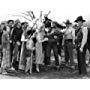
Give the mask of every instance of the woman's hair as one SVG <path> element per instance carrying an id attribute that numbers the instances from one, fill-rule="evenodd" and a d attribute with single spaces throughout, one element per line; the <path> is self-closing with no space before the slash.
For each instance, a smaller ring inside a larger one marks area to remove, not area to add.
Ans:
<path id="1" fill-rule="evenodd" d="M 7 22 L 9 25 L 10 22 L 14 23 L 14 20 L 8 20 Z"/>

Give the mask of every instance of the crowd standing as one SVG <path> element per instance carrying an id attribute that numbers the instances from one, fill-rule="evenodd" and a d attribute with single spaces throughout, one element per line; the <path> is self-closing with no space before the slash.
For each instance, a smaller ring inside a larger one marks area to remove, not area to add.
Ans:
<path id="1" fill-rule="evenodd" d="M 73 56 L 74 52 L 73 51 L 74 48 L 77 52 L 77 62 L 79 74 L 80 75 L 84 76 L 87 75 L 86 58 L 85 59 L 87 48 L 90 52 L 90 48 L 89 46 L 90 44 L 89 35 L 90 37 L 89 32 L 90 31 L 88 27 L 84 26 L 84 23 L 85 21 L 82 16 L 77 17 L 75 21 L 75 24 L 71 23 L 68 19 L 65 23 L 64 21 L 65 26 L 62 25 L 57 22 L 50 19 L 49 19 L 46 15 L 42 21 L 38 20 L 39 22 L 39 24 L 37 24 L 37 22 L 34 23 L 32 27 L 31 28 L 28 22 L 22 22 L 19 20 L 9 20 L 0 24 L 0 65 L 1 63 L 0 68 L 1 66 L 0 73 L 3 74 L 7 74 L 9 69 L 10 70 L 23 71 L 23 72 L 28 73 L 28 71 L 30 71 L 29 73 L 32 73 L 33 63 L 35 64 L 36 70 L 38 72 L 40 72 L 40 65 L 45 66 L 45 68 L 48 68 L 51 64 L 51 51 L 53 50 L 54 55 L 55 59 L 55 63 L 56 68 L 60 68 L 60 66 L 62 63 L 62 62 L 67 66 L 71 67 L 71 68 L 75 69 L 75 64 L 76 66 Z M 63 49 L 64 53 L 65 60 L 62 60 L 62 51 Z"/>

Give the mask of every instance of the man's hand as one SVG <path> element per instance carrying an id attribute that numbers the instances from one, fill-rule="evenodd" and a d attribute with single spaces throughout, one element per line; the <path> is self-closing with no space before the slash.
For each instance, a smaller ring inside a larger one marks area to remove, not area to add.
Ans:
<path id="1" fill-rule="evenodd" d="M 54 39 L 57 39 L 57 36 L 54 36 Z"/>
<path id="2" fill-rule="evenodd" d="M 83 52 L 83 48 L 80 48 L 80 52 Z"/>
<path id="3" fill-rule="evenodd" d="M 20 42 L 16 42 L 18 46 L 19 44 L 20 46 Z"/>
<path id="4" fill-rule="evenodd" d="M 12 40 L 10 40 L 10 43 L 12 43 Z"/>

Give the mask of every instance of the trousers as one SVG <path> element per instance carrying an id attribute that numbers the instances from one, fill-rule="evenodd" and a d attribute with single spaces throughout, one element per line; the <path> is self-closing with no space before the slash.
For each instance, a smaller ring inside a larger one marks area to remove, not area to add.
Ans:
<path id="1" fill-rule="evenodd" d="M 73 56 L 73 44 L 72 39 L 68 39 L 70 40 L 65 40 L 64 45 L 64 47 L 65 59 L 66 64 L 69 60 L 70 58 L 70 64 L 72 65 L 74 63 Z"/>
<path id="2" fill-rule="evenodd" d="M 51 50 L 53 50 L 55 59 L 55 65 L 59 65 L 59 63 L 58 50 L 57 43 L 55 42 L 52 42 L 48 43 L 46 50 L 46 58 L 49 66 L 50 62 L 51 52 Z"/>
<path id="3" fill-rule="evenodd" d="M 86 53 L 86 45 L 85 45 L 82 53 L 80 50 L 80 48 L 77 48 L 77 56 L 78 64 L 79 74 L 87 74 L 86 65 L 85 57 Z"/>

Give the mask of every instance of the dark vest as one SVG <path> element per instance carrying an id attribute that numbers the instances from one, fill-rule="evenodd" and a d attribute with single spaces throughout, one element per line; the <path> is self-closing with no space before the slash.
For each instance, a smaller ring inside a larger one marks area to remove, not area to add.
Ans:
<path id="1" fill-rule="evenodd" d="M 81 28 L 75 31 L 76 40 L 75 38 L 76 49 L 77 47 L 78 49 L 81 45 L 82 40 L 83 36 L 83 35 Z"/>
<path id="2" fill-rule="evenodd" d="M 90 28 L 88 28 L 88 35 L 87 42 L 90 47 Z"/>
<path id="3" fill-rule="evenodd" d="M 0 46 L 2 43 L 2 37 L 3 31 L 0 31 Z"/>

